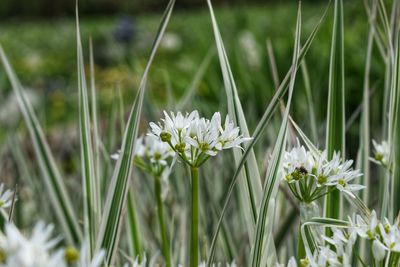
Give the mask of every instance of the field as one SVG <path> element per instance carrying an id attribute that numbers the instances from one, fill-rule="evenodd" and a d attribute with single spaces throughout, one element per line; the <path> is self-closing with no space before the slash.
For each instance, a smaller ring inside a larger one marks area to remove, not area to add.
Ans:
<path id="1" fill-rule="evenodd" d="M 366 0 L 365 5 L 349 1 L 335 0 L 330 4 L 292 3 L 213 8 L 205 3 L 203 9 L 184 11 L 168 6 L 164 14 L 153 13 L 134 16 L 95 17 L 63 18 L 48 20 L 1 20 L 0 53 L 4 68 L 0 69 L 0 197 L 0 266 L 67 266 L 168 266 L 194 266 L 218 264 L 230 266 L 275 266 L 279 262 L 289 266 L 400 266 L 399 198 L 400 194 L 399 156 L 400 48 L 398 18 L 400 4 Z M 19 240 L 19 251 L 10 246 L 19 230 L 26 235 Z M 21 255 L 34 253 L 33 247 L 46 256 L 21 260 Z M 28 234 L 35 225 L 41 241 Z M 39 222 L 55 227 L 49 235 L 46 230 Z"/>

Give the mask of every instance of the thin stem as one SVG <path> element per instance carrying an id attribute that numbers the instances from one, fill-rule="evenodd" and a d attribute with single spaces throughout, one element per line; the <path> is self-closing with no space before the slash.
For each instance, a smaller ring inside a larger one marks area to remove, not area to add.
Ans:
<path id="1" fill-rule="evenodd" d="M 297 258 L 299 266 L 300 264 L 300 260 L 304 259 L 306 257 L 306 253 L 302 237 L 301 231 L 301 227 L 302 223 L 300 219 L 300 221 L 298 235 Z"/>
<path id="2" fill-rule="evenodd" d="M 161 194 L 161 180 L 160 176 L 156 176 L 154 180 L 155 182 L 155 192 L 157 205 L 157 209 L 159 224 L 160 232 L 162 240 L 162 249 L 163 255 L 166 265 L 166 267 L 172 267 L 171 260 L 169 244 L 169 241 L 167 235 L 164 218 L 163 205 Z"/>
<path id="3" fill-rule="evenodd" d="M 132 189 L 129 189 L 128 196 L 128 221 L 130 236 L 133 248 L 132 255 L 133 257 L 138 259 L 140 262 L 142 259 L 143 253 L 143 249 L 141 243 L 140 233 L 138 221 L 136 215 L 136 210 L 134 197 Z"/>
<path id="4" fill-rule="evenodd" d="M 191 215 L 191 228 L 190 251 L 190 267 L 197 267 L 198 265 L 198 237 L 199 233 L 198 228 L 199 218 L 199 171 L 197 167 L 191 167 L 192 188 L 191 201 L 192 208 Z"/>

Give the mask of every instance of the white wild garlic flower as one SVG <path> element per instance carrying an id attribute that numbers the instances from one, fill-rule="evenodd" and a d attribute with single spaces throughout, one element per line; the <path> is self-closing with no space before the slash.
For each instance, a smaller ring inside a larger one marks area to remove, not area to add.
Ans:
<path id="1" fill-rule="evenodd" d="M 34 227 L 30 236 L 26 238 L 15 225 L 10 223 L 6 224 L 4 232 L 0 232 L 0 267 L 7 267 L 65 267 L 69 266 L 84 267 L 98 267 L 102 266 L 105 253 L 103 250 L 97 253 L 91 258 L 88 250 L 88 246 L 83 245 L 79 252 L 73 247 L 68 247 L 55 250 L 62 238 L 51 238 L 54 226 L 50 225 L 46 226 L 43 222 L 38 222 Z"/>
<path id="2" fill-rule="evenodd" d="M 13 194 L 11 190 L 4 190 L 4 185 L 2 182 L 0 185 L 0 210 L 3 209 L 10 207 L 12 203 L 12 198 Z"/>
<path id="3" fill-rule="evenodd" d="M 180 156 L 180 158 L 191 166 L 198 167 L 211 157 L 217 155 L 222 149 L 241 148 L 240 144 L 247 141 L 252 140 L 239 134 L 239 128 L 234 126 L 234 124 L 229 118 L 229 116 L 226 117 L 224 126 L 221 125 L 221 117 L 219 112 L 214 113 L 211 120 L 204 118 L 200 118 L 197 111 L 194 111 L 189 114 L 184 115 L 178 111 L 176 115 L 172 112 L 169 114 L 164 111 L 165 117 L 158 124 L 151 122 L 150 126 L 153 134 L 166 143 Z"/>
<path id="4" fill-rule="evenodd" d="M 53 253 L 49 252 L 59 243 L 60 238 L 51 239 L 51 235 L 53 230 L 53 226 L 47 226 L 42 222 L 38 222 L 35 226 L 30 237 L 28 238 L 23 235 L 13 224 L 6 224 L 4 233 L 0 232 L 0 258 L 1 262 L 0 266 L 5 267 L 13 267 L 17 266 L 22 267 L 31 267 L 35 266 L 48 267 L 56 267 L 63 266 L 64 258 L 64 254 L 60 251 Z"/>
<path id="5" fill-rule="evenodd" d="M 294 196 L 302 202 L 311 202 L 327 194 L 336 188 L 354 198 L 353 192 L 363 189 L 365 186 L 351 183 L 354 179 L 362 175 L 358 170 L 352 170 L 353 160 L 347 160 L 343 162 L 338 153 L 334 153 L 332 159 L 328 161 L 326 150 L 318 154 L 310 152 L 298 143 L 298 145 L 288 152 L 285 152 L 282 163 L 283 169 L 283 176 Z"/>
<path id="6" fill-rule="evenodd" d="M 372 140 L 372 141 L 374 148 L 374 157 L 369 159 L 372 161 L 383 166 L 388 166 L 389 162 L 390 150 L 389 144 L 385 141 L 383 141 L 380 143 L 378 143 L 374 140 Z"/>

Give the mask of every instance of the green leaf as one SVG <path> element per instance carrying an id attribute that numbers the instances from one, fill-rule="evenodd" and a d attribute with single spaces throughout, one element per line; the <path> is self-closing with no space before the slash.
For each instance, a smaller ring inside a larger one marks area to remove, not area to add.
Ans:
<path id="1" fill-rule="evenodd" d="M 286 147 L 287 137 L 287 131 L 288 121 L 296 75 L 296 69 L 295 66 L 298 66 L 298 57 L 300 45 L 301 27 L 301 1 L 299 5 L 297 17 L 295 41 L 294 47 L 292 67 L 295 69 L 291 74 L 289 89 L 289 94 L 285 112 L 283 118 L 278 136 L 273 151 L 271 160 L 268 166 L 266 181 L 266 185 L 263 192 L 263 196 L 256 225 L 257 228 L 255 241 L 252 247 L 251 258 L 251 266 L 253 267 L 264 266 L 265 264 L 262 265 L 262 257 L 263 253 L 269 253 L 264 251 L 264 238 L 272 239 L 271 232 L 266 232 L 267 216 L 269 209 L 270 201 L 276 193 L 279 180 L 282 157 Z M 276 265 L 276 262 L 271 263 Z"/>
<path id="2" fill-rule="evenodd" d="M 393 72 L 392 84 L 390 94 L 389 119 L 389 136 L 388 141 L 391 149 L 390 154 L 390 167 L 391 165 L 393 170 L 390 174 L 390 188 L 386 187 L 386 189 L 390 189 L 389 218 L 392 221 L 398 214 L 400 210 L 400 35 L 399 33 L 396 40 L 395 51 L 395 64 Z"/>
<path id="3" fill-rule="evenodd" d="M 98 114 L 97 107 L 97 99 L 96 95 L 95 76 L 94 65 L 93 52 L 93 48 L 92 39 L 90 38 L 89 46 L 90 60 L 90 90 L 91 114 L 92 130 L 94 162 L 95 168 L 95 177 L 97 178 L 96 187 L 98 198 L 100 201 L 99 206 L 101 207 L 102 203 L 101 187 L 100 173 L 101 173 L 100 169 L 101 163 L 100 158 L 100 148 L 102 144 L 99 131 L 98 125 L 97 112 Z"/>
<path id="4" fill-rule="evenodd" d="M 329 80 L 328 115 L 327 122 L 326 146 L 328 159 L 332 158 L 335 151 L 340 152 L 343 158 L 345 158 L 345 113 L 344 62 L 343 26 L 343 4 L 342 0 L 335 0 L 334 11 L 334 18 L 331 45 Z M 327 195 L 325 199 L 324 216 L 330 218 L 340 218 L 341 214 L 341 196 L 339 190 L 335 190 Z"/>
<path id="5" fill-rule="evenodd" d="M 67 193 L 63 180 L 57 167 L 55 161 L 48 144 L 44 136 L 43 131 L 31 105 L 24 93 L 21 85 L 8 60 L 2 47 L 0 45 L 0 56 L 13 89 L 18 101 L 18 103 L 32 140 L 36 157 L 39 162 L 41 172 L 51 199 L 51 204 L 53 205 L 55 213 L 64 231 L 64 235 L 67 241 L 71 244 L 79 244 L 82 237 L 81 231 L 78 225 L 78 220 L 72 208 L 72 203 Z"/>
<path id="6" fill-rule="evenodd" d="M 90 254 L 93 252 L 95 244 L 94 245 L 98 225 L 100 221 L 100 202 L 98 188 L 97 184 L 98 180 L 95 174 L 95 170 L 90 125 L 90 121 L 89 102 L 84 67 L 82 46 L 79 25 L 79 20 L 78 7 L 76 7 L 76 23 L 77 45 L 77 62 L 78 78 L 79 112 L 79 127 L 81 150 L 82 186 L 83 184 L 84 214 L 84 224 L 85 234 L 88 238 Z"/>
<path id="7" fill-rule="evenodd" d="M 257 218 L 257 208 L 259 205 L 261 200 L 262 188 L 260 174 L 253 149 L 251 149 L 249 153 L 249 157 L 244 166 L 244 170 L 240 172 L 239 177 L 241 200 L 242 207 L 245 212 L 246 223 L 250 241 L 253 242 L 254 238 L 254 231 Z M 215 16 L 210 1 L 208 2 L 216 43 L 222 73 L 223 77 L 225 90 L 227 95 L 228 111 L 230 117 L 236 125 L 240 127 L 241 131 L 244 136 L 249 136 L 249 133 L 245 117 L 238 94 L 236 86 L 223 43 Z M 243 153 L 240 149 L 235 149 L 233 152 L 236 166 L 238 166 Z M 274 250 L 272 253 L 277 254 Z"/>
<path id="8" fill-rule="evenodd" d="M 143 74 L 139 87 L 139 91 L 130 113 L 123 138 L 120 156 L 115 168 L 113 174 L 110 184 L 97 240 L 97 251 L 104 248 L 106 252 L 106 261 L 107 265 L 112 265 L 118 243 L 120 229 L 122 224 L 123 208 L 126 203 L 130 173 L 132 164 L 134 144 L 137 136 L 139 122 L 147 80 L 148 73 L 158 47 L 160 43 L 171 15 L 175 1 L 171 0 L 168 5 L 165 12 L 152 47 L 150 56 Z"/>
<path id="9" fill-rule="evenodd" d="M 308 255 L 312 255 L 312 253 L 315 249 L 317 246 L 316 242 L 315 233 L 312 231 L 311 226 L 321 226 L 326 228 L 331 227 L 343 228 L 347 228 L 350 226 L 348 222 L 343 220 L 328 218 L 327 218 L 316 217 L 312 218 L 306 222 L 301 226 L 301 233 L 302 239 L 304 243 L 307 254 Z"/>

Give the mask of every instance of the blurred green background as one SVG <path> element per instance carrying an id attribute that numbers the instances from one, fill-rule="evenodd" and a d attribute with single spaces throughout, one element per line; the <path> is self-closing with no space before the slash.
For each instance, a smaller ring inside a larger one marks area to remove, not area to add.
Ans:
<path id="1" fill-rule="evenodd" d="M 58 140 L 59 131 L 65 134 L 69 129 L 76 134 L 77 117 L 76 33 L 74 13 L 74 1 L 41 1 L 22 2 L 16 1 L 3 1 L 1 6 L 0 41 L 23 85 L 27 88 L 46 133 Z M 112 114 L 126 116 L 133 101 L 166 1 L 103 1 L 83 1 L 79 3 L 81 28 L 87 70 L 89 74 L 89 38 L 93 41 L 96 87 L 101 117 L 102 136 L 109 134 Z M 199 109 L 201 113 L 207 116 L 218 110 L 226 115 L 226 103 L 219 63 L 214 50 L 215 46 L 209 14 L 205 1 L 188 1 L 178 1 L 166 33 L 150 73 L 143 119 L 143 130 L 149 120 L 157 120 L 160 110 L 180 108 L 184 110 Z M 272 44 L 279 77 L 283 79 L 291 63 L 294 30 L 298 1 L 239 1 L 214 1 L 222 34 L 251 132 L 255 126 L 273 95 L 275 89 L 267 52 L 267 39 Z M 358 1 L 345 1 L 345 19 L 346 118 L 350 121 L 347 134 L 348 150 L 351 157 L 355 158 L 358 145 L 358 120 L 351 120 L 361 103 L 368 22 L 364 6 Z M 316 109 L 319 143 L 323 146 L 326 114 L 330 43 L 333 11 L 332 5 L 306 58 L 311 81 L 312 97 Z M 23 124 L 4 71 L 0 68 L 0 124 L 3 130 L 0 135 L 2 141 Z M 373 93 L 371 100 L 371 125 L 381 125 L 381 105 L 383 78 L 383 65 L 377 50 L 374 55 L 371 73 Z M 298 75 L 292 115 L 306 133 L 310 134 L 309 113 L 302 75 Z M 302 41 L 307 38 L 328 5 L 326 1 L 304 1 L 302 5 L 303 17 Z M 178 105 L 190 87 L 194 88 L 187 105 Z M 275 142 L 273 129 L 269 136 L 264 137 L 266 143 Z M 117 148 L 118 141 L 108 147 L 112 151 Z M 75 170 L 75 163 L 70 169 Z M 78 145 L 76 139 L 72 144 Z"/>

